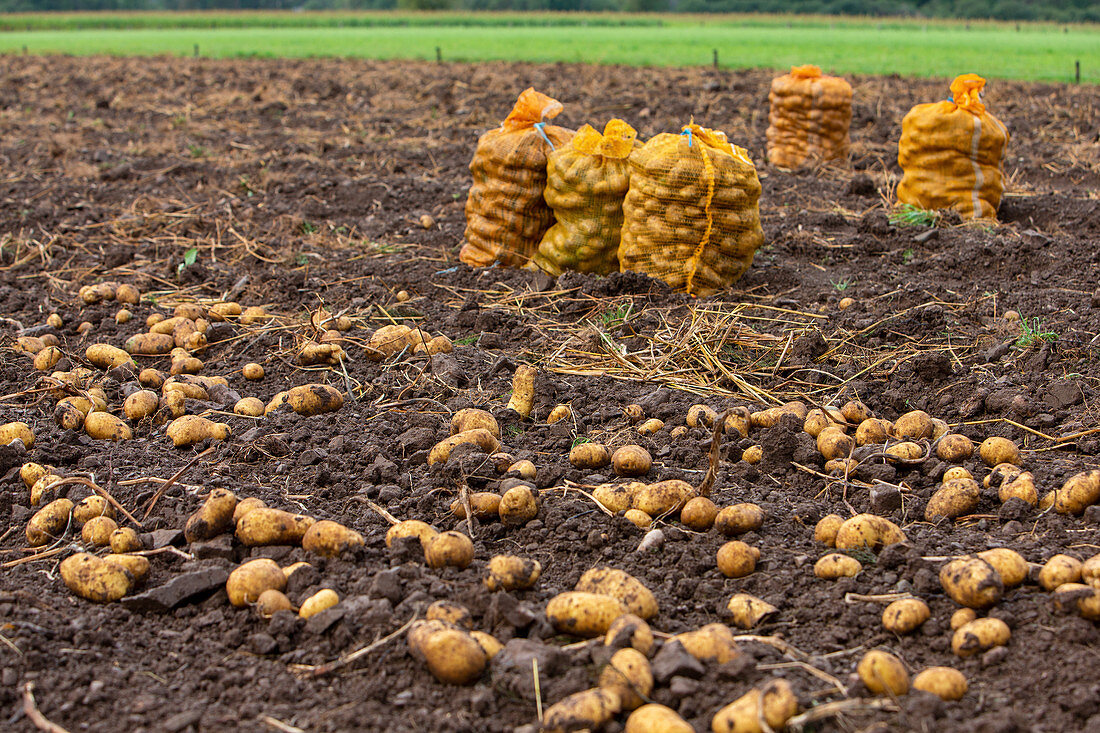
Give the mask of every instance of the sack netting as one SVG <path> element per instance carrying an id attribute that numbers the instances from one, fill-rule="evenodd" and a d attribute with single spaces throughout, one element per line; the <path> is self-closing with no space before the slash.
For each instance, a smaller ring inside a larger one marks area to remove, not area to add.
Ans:
<path id="1" fill-rule="evenodd" d="M 790 73 L 773 79 L 770 91 L 769 126 L 766 131 L 768 160 L 771 164 L 781 168 L 792 169 L 834 161 L 846 161 L 850 147 L 849 130 L 852 112 L 852 89 L 846 80 L 831 76 L 823 76 L 818 66 L 793 66 Z"/>

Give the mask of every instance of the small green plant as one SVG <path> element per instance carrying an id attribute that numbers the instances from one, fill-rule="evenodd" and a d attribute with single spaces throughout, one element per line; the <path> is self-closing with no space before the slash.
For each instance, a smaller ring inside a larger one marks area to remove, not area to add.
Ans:
<path id="1" fill-rule="evenodd" d="M 627 303 L 621 304 L 615 309 L 603 312 L 597 318 L 605 328 L 612 328 L 624 324 L 631 314 L 632 310 L 632 303 Z"/>
<path id="2" fill-rule="evenodd" d="M 939 221 L 939 215 L 934 211 L 925 210 L 910 204 L 900 204 L 894 211 L 890 213 L 888 218 L 891 224 L 897 226 L 915 226 L 928 227 L 933 226 Z"/>
<path id="3" fill-rule="evenodd" d="M 838 281 L 829 280 L 835 289 L 841 292 L 846 291 L 851 285 L 851 278 L 845 278 Z"/>
<path id="4" fill-rule="evenodd" d="M 207 153 L 206 149 L 202 146 L 195 144 L 189 144 L 188 148 L 190 155 L 194 158 L 203 158 L 207 157 Z"/>
<path id="5" fill-rule="evenodd" d="M 513 425 L 507 425 L 505 428 L 505 432 L 512 436 L 520 435 L 523 431 L 523 428 L 519 425 Z"/>
<path id="6" fill-rule="evenodd" d="M 477 335 L 471 335 L 456 339 L 453 343 L 456 345 L 472 345 L 477 341 L 478 337 Z"/>
<path id="7" fill-rule="evenodd" d="M 300 223 L 299 228 L 303 235 L 311 235 L 319 231 L 319 227 L 315 224 L 308 221 L 304 220 Z"/>
<path id="8" fill-rule="evenodd" d="M 589 438 L 582 436 L 577 436 L 571 443 L 571 449 L 576 447 L 582 444 L 591 442 Z"/>
<path id="9" fill-rule="evenodd" d="M 913 259 L 915 255 L 913 248 L 907 248 L 903 253 L 902 258 L 904 264 L 909 264 Z"/>
<path id="10" fill-rule="evenodd" d="M 1017 339 L 1015 343 L 1016 347 L 1024 349 L 1033 347 L 1041 343 L 1048 343 L 1058 339 L 1058 333 L 1045 329 L 1041 321 L 1037 316 L 1030 320 L 1021 318 L 1020 325 L 1021 334 Z"/>
<path id="11" fill-rule="evenodd" d="M 182 261 L 177 267 L 177 275 L 181 275 L 184 269 L 192 265 L 197 261 L 198 251 L 198 247 L 192 247 L 185 251 Z"/>
<path id="12" fill-rule="evenodd" d="M 859 561 L 864 566 L 876 564 L 877 558 L 875 553 L 864 546 L 859 548 L 840 550 L 841 554 L 847 555 Z"/>

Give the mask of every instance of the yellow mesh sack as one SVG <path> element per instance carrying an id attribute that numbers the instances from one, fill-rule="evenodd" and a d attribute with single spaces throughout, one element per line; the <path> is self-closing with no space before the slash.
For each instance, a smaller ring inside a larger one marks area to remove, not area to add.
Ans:
<path id="1" fill-rule="evenodd" d="M 607 123 L 602 134 L 588 124 L 580 128 L 568 144 L 550 153 L 547 166 L 547 184 L 544 196 L 557 221 L 543 238 L 529 266 L 557 276 L 567 269 L 604 275 L 619 270 L 618 253 L 623 216 L 622 203 L 628 189 L 630 169 L 627 159 L 634 147 L 637 132 L 623 120 L 613 119 Z"/>
<path id="2" fill-rule="evenodd" d="M 529 87 L 519 97 L 512 111 L 498 128 L 487 132 L 480 137 L 470 168 L 473 182 L 466 204 L 465 243 L 460 252 L 460 260 L 472 266 L 487 266 L 497 262 L 509 266 L 521 266 L 527 263 L 546 231 L 554 223 L 553 215 L 543 198 L 546 176 L 547 156 L 553 149 L 567 143 L 574 133 L 570 130 L 545 123 L 562 112 L 561 103 Z"/>
<path id="3" fill-rule="evenodd" d="M 661 133 L 630 154 L 631 183 L 623 205 L 624 221 L 619 251 L 620 269 L 638 271 L 665 281 L 675 290 L 703 297 L 729 287 L 746 271 L 763 240 L 758 203 L 761 188 L 755 167 L 744 149 L 729 144 L 724 134 L 691 123 L 679 134 Z"/>
<path id="4" fill-rule="evenodd" d="M 823 76 L 818 66 L 793 66 L 790 73 L 773 79 L 769 96 L 770 103 L 769 126 L 766 131 L 768 156 L 770 163 L 780 168 L 795 169 L 808 165 L 846 160 L 850 149 L 849 129 L 851 120 L 852 89 L 848 82 L 839 77 Z"/>
<path id="5" fill-rule="evenodd" d="M 963 218 L 994 218 L 1003 193 L 1002 159 L 1009 136 L 1004 124 L 987 111 L 979 97 L 986 81 L 973 73 L 957 77 L 951 84 L 951 98 L 945 101 L 918 105 L 912 108 L 903 120 L 898 159 L 904 175 L 897 189 L 897 201 L 929 210 L 953 207 Z"/>

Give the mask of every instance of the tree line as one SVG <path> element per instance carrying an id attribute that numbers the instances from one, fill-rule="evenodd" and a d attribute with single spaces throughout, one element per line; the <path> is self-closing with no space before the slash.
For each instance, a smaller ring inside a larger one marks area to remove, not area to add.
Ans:
<path id="1" fill-rule="evenodd" d="M 1045 0 L 0 0 L 0 12 L 76 11 L 195 10 L 303 9 L 308 10 L 514 10 L 682 13 L 772 13 L 1014 20 L 1034 20 L 1064 22 L 1100 22 L 1100 3 L 1095 0 L 1062 0 L 1056 4 Z"/>

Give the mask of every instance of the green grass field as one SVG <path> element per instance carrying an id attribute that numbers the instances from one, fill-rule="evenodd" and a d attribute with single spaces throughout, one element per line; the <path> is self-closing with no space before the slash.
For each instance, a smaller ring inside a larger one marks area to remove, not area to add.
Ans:
<path id="1" fill-rule="evenodd" d="M 139 55 L 191 55 L 197 45 L 202 56 L 362 57 L 380 59 L 435 59 L 437 46 L 446 61 L 490 61 L 575 62 L 653 66 L 709 65 L 716 48 L 722 68 L 764 67 L 782 69 L 793 64 L 816 63 L 830 72 L 945 77 L 972 71 L 991 79 L 1073 81 L 1075 61 L 1080 61 L 1082 82 L 1100 84 L 1100 27 L 1035 24 L 974 23 L 769 16 L 671 16 L 511 14 L 292 13 L 84 14 L 2 16 L 0 25 L 0 52 Z"/>

